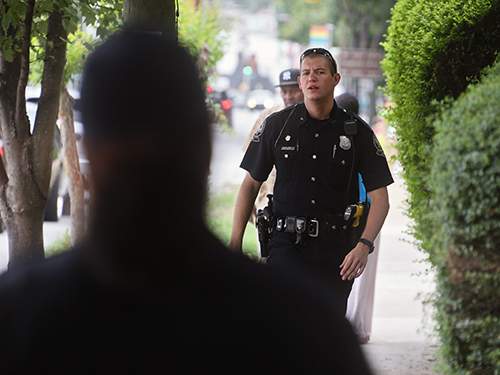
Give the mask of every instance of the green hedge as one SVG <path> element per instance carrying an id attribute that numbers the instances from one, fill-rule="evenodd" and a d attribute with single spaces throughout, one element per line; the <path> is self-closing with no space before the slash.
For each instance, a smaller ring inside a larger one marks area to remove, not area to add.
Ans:
<path id="1" fill-rule="evenodd" d="M 396 127 L 398 138 L 398 151 L 409 193 L 409 213 L 415 222 L 414 233 L 420 245 L 427 253 L 437 276 L 435 300 L 437 329 L 442 343 L 441 350 L 444 360 L 443 369 L 447 374 L 500 375 L 500 161 L 500 68 L 498 64 L 488 70 L 488 77 L 481 78 L 485 68 L 493 65 L 500 49 L 500 0 L 399 0 L 394 7 L 385 45 L 386 55 L 382 64 L 387 81 L 386 92 L 393 102 L 387 119 Z"/>
<path id="2" fill-rule="evenodd" d="M 437 316 L 438 326 L 444 339 L 443 352 L 451 374 L 500 374 L 500 104 L 500 60 L 478 84 L 469 88 L 434 124 L 436 131 L 431 179 L 432 204 L 435 208 L 435 235 L 432 243 L 437 255 L 439 275 L 438 281 Z"/>
<path id="3" fill-rule="evenodd" d="M 397 128 L 399 157 L 404 169 L 404 175 L 410 194 L 409 203 L 410 215 L 415 221 L 415 235 L 422 247 L 428 251 L 432 262 L 433 252 L 429 242 L 432 235 L 431 219 L 427 215 L 433 208 L 429 206 L 430 191 L 428 186 L 434 135 L 433 119 L 441 109 L 440 101 L 446 97 L 456 98 L 471 83 L 478 79 L 480 71 L 485 67 L 493 63 L 497 52 L 500 48 L 500 26 L 498 21 L 500 13 L 500 0 L 399 0 L 394 7 L 386 41 L 383 45 L 386 53 L 382 65 L 387 81 L 386 92 L 394 104 L 388 115 L 388 121 Z"/>

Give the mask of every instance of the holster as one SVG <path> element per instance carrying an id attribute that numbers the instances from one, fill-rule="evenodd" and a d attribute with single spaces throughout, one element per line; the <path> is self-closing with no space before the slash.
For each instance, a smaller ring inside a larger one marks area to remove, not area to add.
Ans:
<path id="1" fill-rule="evenodd" d="M 272 197 L 272 193 L 267 195 L 268 201 L 268 205 L 262 209 L 258 209 L 256 217 L 256 223 L 260 248 L 261 257 L 265 258 L 265 257 L 269 256 L 269 241 L 272 233 L 273 227 Z"/>

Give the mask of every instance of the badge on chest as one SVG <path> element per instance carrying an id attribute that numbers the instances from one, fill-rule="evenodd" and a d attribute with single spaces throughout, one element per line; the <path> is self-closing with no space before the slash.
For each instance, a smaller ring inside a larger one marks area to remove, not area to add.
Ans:
<path id="1" fill-rule="evenodd" d="M 341 149 L 346 150 L 350 150 L 351 148 L 351 143 L 350 139 L 346 136 L 341 135 L 339 138 L 339 145 Z"/>

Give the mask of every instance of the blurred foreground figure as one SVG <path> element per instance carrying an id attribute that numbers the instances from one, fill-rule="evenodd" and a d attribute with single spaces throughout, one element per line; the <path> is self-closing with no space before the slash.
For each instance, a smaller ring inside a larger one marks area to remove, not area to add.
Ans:
<path id="1" fill-rule="evenodd" d="M 204 212 L 211 147 L 211 133 L 202 86 L 193 60 L 185 49 L 157 34 L 123 31 L 112 36 L 89 57 L 84 71 L 81 95 L 86 147 L 91 164 L 95 198 L 92 223 L 87 241 L 75 248 L 42 263 L 4 274 L 0 279 L 1 374 L 229 374 L 251 373 L 256 374 L 368 374 L 369 370 L 347 321 L 329 307 L 320 289 L 295 282 L 303 278 L 293 269 L 270 269 L 229 251 L 206 229 Z"/>

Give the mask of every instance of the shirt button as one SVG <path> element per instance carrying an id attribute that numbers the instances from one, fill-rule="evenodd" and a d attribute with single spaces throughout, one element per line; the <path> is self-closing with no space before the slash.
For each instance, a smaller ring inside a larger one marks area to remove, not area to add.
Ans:
<path id="1" fill-rule="evenodd" d="M 314 136 L 316 138 L 320 137 L 319 136 L 319 133 L 315 133 Z"/>
<path id="2" fill-rule="evenodd" d="M 288 158 L 288 154 L 284 154 L 284 157 L 287 158 Z"/>
<path id="3" fill-rule="evenodd" d="M 313 159 L 316 159 L 317 157 L 314 153 L 312 156 Z"/>
<path id="4" fill-rule="evenodd" d="M 313 198 L 311 201 L 312 206 L 313 205 L 317 204 L 316 203 L 316 202 Z"/>
<path id="5" fill-rule="evenodd" d="M 341 163 L 343 165 L 345 165 L 346 164 L 345 160 L 342 160 Z"/>
<path id="6" fill-rule="evenodd" d="M 311 177 L 311 181 L 314 182 L 316 181 L 316 178 L 315 177 Z"/>

